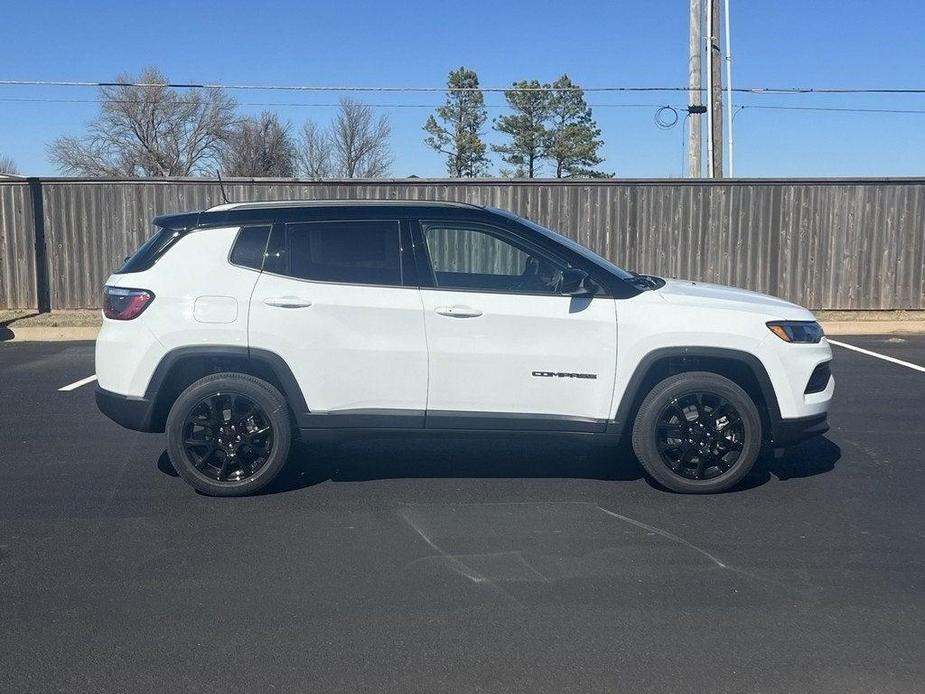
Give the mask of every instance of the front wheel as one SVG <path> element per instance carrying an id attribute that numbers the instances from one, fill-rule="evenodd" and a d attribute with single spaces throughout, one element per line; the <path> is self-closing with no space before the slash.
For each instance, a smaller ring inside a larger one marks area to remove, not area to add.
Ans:
<path id="1" fill-rule="evenodd" d="M 284 466 L 289 453 L 292 431 L 287 405 L 279 391 L 270 384 L 249 375 L 237 373 L 220 373 L 205 377 L 193 383 L 175 401 L 167 418 L 168 451 L 175 468 L 182 478 L 200 492 L 215 496 L 235 496 L 253 493 L 270 483 Z"/>
<path id="2" fill-rule="evenodd" d="M 634 451 L 647 472 L 665 487 L 673 491 L 687 493 L 705 493 L 722 491 L 739 482 L 751 469 L 759 455 L 762 437 L 760 413 L 752 398 L 736 383 L 718 374 L 707 372 L 687 372 L 664 379 L 647 395 L 639 409 L 633 427 L 632 440 Z"/>

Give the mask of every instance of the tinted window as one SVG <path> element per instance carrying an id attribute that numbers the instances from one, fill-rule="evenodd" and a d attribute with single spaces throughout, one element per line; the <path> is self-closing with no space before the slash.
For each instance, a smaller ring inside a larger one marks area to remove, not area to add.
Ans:
<path id="1" fill-rule="evenodd" d="M 597 265 L 606 269 L 613 274 L 626 281 L 633 281 L 633 275 L 591 250 L 554 230 L 549 229 L 529 220 L 502 209 L 492 208 L 492 211 L 518 221 L 523 224 L 565 246 L 574 252 Z"/>
<path id="2" fill-rule="evenodd" d="M 562 270 L 569 266 L 565 263 L 551 258 L 507 236 L 503 231 L 461 223 L 423 223 L 423 231 L 437 287 L 447 288 L 538 293 L 557 293 Z"/>
<path id="3" fill-rule="evenodd" d="M 323 222 L 292 224 L 288 226 L 288 254 L 289 274 L 302 279 L 359 284 L 402 285 L 400 254 L 399 225 L 396 221 L 364 221 Z"/>
<path id="4" fill-rule="evenodd" d="M 244 227 L 239 233 L 229 259 L 231 263 L 259 270 L 262 268 L 271 226 L 261 226 L 259 227 Z"/>
<path id="5" fill-rule="evenodd" d="M 124 263 L 116 274 L 120 274 L 140 272 L 148 269 L 182 236 L 182 232 L 165 228 L 161 228 L 143 244 L 131 255 L 125 259 Z"/>

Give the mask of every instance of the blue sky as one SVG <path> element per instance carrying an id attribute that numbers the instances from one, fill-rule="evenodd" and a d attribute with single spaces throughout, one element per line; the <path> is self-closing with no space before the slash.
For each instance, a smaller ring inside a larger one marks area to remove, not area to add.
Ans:
<path id="1" fill-rule="evenodd" d="M 681 86 L 686 83 L 688 2 L 684 0 L 584 2 L 577 0 L 429 2 L 260 2 L 236 0 L 217 2 L 62 2 L 6 2 L 0 10 L 0 79 L 105 80 L 155 64 L 173 80 L 268 84 L 443 85 L 449 70 L 463 64 L 478 71 L 483 86 L 505 86 L 518 79 L 549 81 L 566 71 L 581 86 Z M 925 87 L 925 3 L 920 0 L 732 0 L 734 86 Z M 905 176 L 925 174 L 925 114 L 871 114 L 745 109 L 736 116 L 736 174 L 744 176 Z M 605 168 L 624 178 L 678 176 L 682 166 L 682 127 L 660 131 L 653 122 L 654 108 L 605 108 L 603 104 L 685 104 L 684 94 L 588 94 L 605 139 Z M 28 175 L 56 174 L 44 151 L 47 142 L 60 134 L 78 134 L 97 109 L 94 104 L 0 102 L 0 153 L 10 154 Z M 394 175 L 440 176 L 444 173 L 442 158 L 424 145 L 421 127 L 431 108 L 381 108 L 393 122 Z M 925 95 L 737 96 L 737 104 L 916 109 L 925 110 Z M 233 92 L 239 102 L 332 104 L 337 95 L 276 92 Z M 43 98 L 93 99 L 94 89 L 0 87 L 0 99 Z M 323 122 L 334 112 L 332 106 L 241 106 L 242 113 L 274 109 L 297 128 L 307 116 Z M 359 97 L 375 104 L 438 104 L 439 94 L 365 95 Z M 491 106 L 503 105 L 502 94 L 486 97 Z M 504 112 L 491 107 L 491 117 Z"/>

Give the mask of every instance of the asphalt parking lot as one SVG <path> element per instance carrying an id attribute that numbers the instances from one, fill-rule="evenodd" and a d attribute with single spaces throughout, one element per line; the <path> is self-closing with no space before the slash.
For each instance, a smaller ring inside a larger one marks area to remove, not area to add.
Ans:
<path id="1" fill-rule="evenodd" d="M 372 439 L 296 454 L 269 493 L 250 498 L 214 499 L 195 494 L 172 470 L 161 436 L 125 431 L 96 412 L 92 384 L 62 393 L 57 389 L 94 373 L 92 343 L 2 343 L 0 358 L 0 691 L 387 691 L 418 692 L 583 691 L 824 692 L 925 691 L 925 373 L 836 347 L 836 394 L 829 435 L 793 449 L 779 461 L 768 456 L 732 493 L 698 497 L 669 494 L 650 486 L 626 451 L 602 452 L 578 443 L 530 439 L 490 441 Z M 925 336 L 837 338 L 901 360 L 925 366 Z"/>

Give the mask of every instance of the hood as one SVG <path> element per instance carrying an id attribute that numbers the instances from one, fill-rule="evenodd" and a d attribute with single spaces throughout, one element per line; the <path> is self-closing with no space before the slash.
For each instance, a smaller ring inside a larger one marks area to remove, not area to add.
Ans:
<path id="1" fill-rule="evenodd" d="M 716 308 L 726 308 L 736 310 L 744 310 L 769 316 L 773 319 L 806 320 L 814 320 L 812 313 L 803 307 L 773 296 L 734 287 L 684 280 L 668 279 L 664 287 L 655 291 L 671 304 L 698 306 L 702 307 L 708 304 Z"/>

